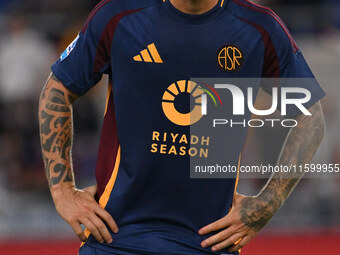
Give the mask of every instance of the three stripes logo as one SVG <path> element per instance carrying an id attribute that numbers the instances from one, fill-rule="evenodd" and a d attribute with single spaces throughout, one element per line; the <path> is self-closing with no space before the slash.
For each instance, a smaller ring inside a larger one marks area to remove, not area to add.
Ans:
<path id="1" fill-rule="evenodd" d="M 163 61 L 154 43 L 151 44 L 147 46 L 147 49 L 142 50 L 139 54 L 133 57 L 134 61 L 140 62 L 157 63 L 163 63 Z"/>

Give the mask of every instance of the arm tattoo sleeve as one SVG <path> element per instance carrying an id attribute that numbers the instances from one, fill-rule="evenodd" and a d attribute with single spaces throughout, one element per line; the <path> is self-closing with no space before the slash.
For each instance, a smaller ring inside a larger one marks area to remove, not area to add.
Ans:
<path id="1" fill-rule="evenodd" d="M 47 178 L 50 186 L 58 184 L 62 182 L 74 182 L 71 159 L 72 137 L 73 132 L 72 129 L 72 104 L 76 98 L 65 90 L 62 90 L 48 82 L 43 89 L 40 100 L 39 109 L 39 113 L 40 133 L 42 152 Z M 61 82 L 52 74 L 51 79 L 59 83 Z"/>
<path id="2" fill-rule="evenodd" d="M 273 174 L 258 196 L 253 199 L 245 198 L 242 205 L 241 215 L 242 221 L 249 227 L 257 231 L 264 227 L 264 226 L 281 206 L 303 176 L 303 173 L 285 173 L 281 172 Z M 324 118 L 320 101 L 309 109 L 313 116 L 299 116 L 297 120 L 299 124 L 291 130 L 287 137 L 278 162 L 279 165 L 302 165 L 310 162 L 318 148 L 323 138 L 325 130 Z"/>

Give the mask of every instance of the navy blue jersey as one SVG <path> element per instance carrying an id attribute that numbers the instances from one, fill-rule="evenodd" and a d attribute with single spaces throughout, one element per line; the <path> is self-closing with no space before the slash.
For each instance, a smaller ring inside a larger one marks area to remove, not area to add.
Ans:
<path id="1" fill-rule="evenodd" d="M 191 77 L 228 77 L 232 78 L 289 77 L 296 78 L 313 76 L 296 44 L 280 19 L 269 9 L 255 5 L 245 0 L 220 0 L 214 8 L 202 15 L 191 15 L 180 12 L 167 0 L 103 0 L 95 7 L 77 38 L 66 50 L 51 69 L 69 90 L 82 96 L 99 81 L 104 73 L 110 76 L 110 87 L 100 144 L 96 172 L 98 191 L 98 201 L 115 219 L 120 229 L 119 233 L 113 235 L 113 244 L 98 244 L 91 235 L 87 244 L 117 254 L 229 254 L 225 251 L 217 253 L 201 248 L 200 243 L 208 236 L 199 236 L 197 232 L 200 228 L 225 216 L 230 209 L 235 189 L 235 179 L 190 179 L 189 166 L 190 156 L 190 138 L 189 124 L 176 113 L 171 105 L 165 106 L 182 91 L 192 92 L 195 88 L 189 81 Z M 233 165 L 237 165 L 246 133 L 246 132 L 233 133 L 230 146 L 236 151 L 227 160 Z M 322 90 L 317 84 L 308 88 L 312 94 L 312 98 L 304 107 L 310 107 L 324 95 Z M 203 137 L 198 137 L 201 143 L 206 142 Z M 297 113 L 287 112 L 291 116 Z"/>

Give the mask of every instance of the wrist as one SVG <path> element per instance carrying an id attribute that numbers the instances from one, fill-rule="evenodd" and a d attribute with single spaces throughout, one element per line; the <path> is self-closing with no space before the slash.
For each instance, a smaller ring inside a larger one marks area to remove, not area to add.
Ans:
<path id="1" fill-rule="evenodd" d="M 69 196 L 71 196 L 77 190 L 74 184 L 74 182 L 64 182 L 52 186 L 50 187 L 50 191 L 53 199 L 55 202 L 62 198 Z"/>
<path id="2" fill-rule="evenodd" d="M 273 215 L 277 212 L 282 205 L 284 201 L 276 192 L 268 192 L 265 190 L 262 191 L 262 192 L 255 197 L 258 201 L 261 201 L 262 206 L 270 213 Z"/>

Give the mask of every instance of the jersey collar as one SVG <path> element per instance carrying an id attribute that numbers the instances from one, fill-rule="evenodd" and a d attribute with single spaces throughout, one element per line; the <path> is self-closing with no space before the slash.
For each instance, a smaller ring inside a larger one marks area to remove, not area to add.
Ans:
<path id="1" fill-rule="evenodd" d="M 208 22 L 216 18 L 222 14 L 225 9 L 227 5 L 229 0 L 219 0 L 217 4 L 212 9 L 205 13 L 197 15 L 184 13 L 175 8 L 170 1 L 171 0 L 162 0 L 163 2 L 164 9 L 171 17 L 171 18 L 175 19 L 184 23 L 193 24 L 203 24 Z"/>

